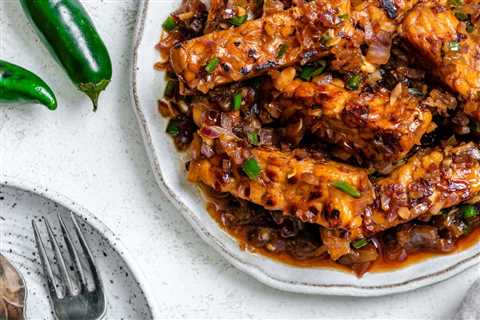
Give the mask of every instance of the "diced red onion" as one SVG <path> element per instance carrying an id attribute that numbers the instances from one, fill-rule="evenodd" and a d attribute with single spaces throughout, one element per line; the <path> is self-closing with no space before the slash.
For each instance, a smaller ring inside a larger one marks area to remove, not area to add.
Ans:
<path id="1" fill-rule="evenodd" d="M 214 151 L 212 147 L 208 144 L 206 143 L 202 143 L 201 148 L 201 154 L 207 158 L 209 158 L 213 156 L 214 155 Z"/>
<path id="2" fill-rule="evenodd" d="M 222 113 L 221 116 L 221 127 L 227 130 L 231 131 L 231 130 L 233 126 L 233 121 L 231 117 L 227 114 L 226 113 Z"/>
<path id="3" fill-rule="evenodd" d="M 371 35 L 369 43 L 369 47 L 367 53 L 366 58 L 370 63 L 378 65 L 386 64 L 390 58 L 391 50 L 391 36 L 386 32 L 381 31 Z"/>
<path id="4" fill-rule="evenodd" d="M 214 139 L 218 138 L 224 131 L 221 127 L 215 126 L 208 126 L 200 129 L 199 134 L 205 138 Z"/>
<path id="5" fill-rule="evenodd" d="M 259 132 L 259 141 L 261 145 L 272 145 L 273 143 L 273 130 L 271 129 L 260 129 Z"/>

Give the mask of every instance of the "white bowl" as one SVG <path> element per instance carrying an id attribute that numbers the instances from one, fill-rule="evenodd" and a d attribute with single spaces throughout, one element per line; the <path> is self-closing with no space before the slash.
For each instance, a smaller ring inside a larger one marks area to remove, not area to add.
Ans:
<path id="1" fill-rule="evenodd" d="M 153 65 L 159 58 L 159 54 L 154 48 L 160 37 L 162 23 L 169 14 L 178 7 L 180 1 L 143 0 L 140 4 L 139 15 L 135 37 L 132 70 L 132 97 L 134 110 L 137 116 L 151 164 L 159 185 L 174 204 L 202 238 L 236 267 L 269 286 L 288 291 L 315 294 L 359 296 L 376 296 L 408 291 L 444 280 L 480 262 L 480 246 L 473 246 L 467 250 L 455 254 L 440 256 L 394 271 L 368 273 L 361 278 L 335 269 L 319 268 L 302 268 L 284 264 L 256 254 L 241 250 L 236 240 L 218 226 L 207 212 L 205 203 L 197 188 L 186 181 L 184 164 L 171 139 L 165 132 L 167 120 L 161 117 L 157 108 L 157 101 L 162 95 L 165 83 L 163 74 L 154 70 Z"/>

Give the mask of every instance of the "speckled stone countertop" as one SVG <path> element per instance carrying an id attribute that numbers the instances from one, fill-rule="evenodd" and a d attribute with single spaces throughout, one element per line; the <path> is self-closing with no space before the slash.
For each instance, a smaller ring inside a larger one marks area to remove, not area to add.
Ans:
<path id="1" fill-rule="evenodd" d="M 22 12 L 18 0 L 0 0 L 0 58 L 25 66 L 45 79 L 55 91 L 59 100 L 59 109 L 53 113 L 39 106 L 0 107 L 0 173 L 48 186 L 75 200 L 95 214 L 116 233 L 140 264 L 152 288 L 162 317 L 186 317 L 246 318 L 255 317 L 284 318 L 303 317 L 307 318 L 430 319 L 448 319 L 452 317 L 468 288 L 480 274 L 479 267 L 472 268 L 458 276 L 439 284 L 408 293 L 378 298 L 356 298 L 300 295 L 281 292 L 263 285 L 235 269 L 203 242 L 159 190 L 152 174 L 129 98 L 129 69 L 132 35 L 135 23 L 137 7 L 137 0 L 83 0 L 110 51 L 114 66 L 113 82 L 101 98 L 99 110 L 94 114 L 87 99 L 76 90 L 37 39 Z"/>

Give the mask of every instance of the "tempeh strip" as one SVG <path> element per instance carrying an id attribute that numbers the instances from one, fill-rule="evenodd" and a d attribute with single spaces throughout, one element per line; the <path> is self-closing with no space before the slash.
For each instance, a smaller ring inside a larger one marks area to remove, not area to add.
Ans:
<path id="1" fill-rule="evenodd" d="M 363 212 L 367 206 L 373 203 L 373 188 L 369 181 L 367 173 L 364 169 L 357 168 L 332 161 L 296 158 L 294 154 L 265 148 L 254 148 L 252 152 L 252 157 L 258 164 L 261 170 L 259 176 L 255 179 L 251 179 L 242 172 L 241 166 L 237 166 L 226 157 L 216 156 L 209 159 L 192 160 L 189 165 L 188 179 L 193 182 L 201 182 L 221 192 L 228 192 L 239 198 L 247 200 L 271 210 L 279 210 L 285 214 L 295 216 L 306 222 L 316 223 L 329 228 L 338 227 L 348 229 L 355 233 L 355 229 L 361 228 Z M 353 197 L 333 184 L 340 181 L 352 187 L 361 194 L 357 197 Z"/>
<path id="2" fill-rule="evenodd" d="M 190 88 L 205 92 L 219 85 L 252 77 L 262 74 L 274 68 L 290 65 L 294 63 L 328 54 L 328 47 L 333 45 L 343 37 L 349 37 L 353 31 L 353 27 L 349 19 L 342 19 L 338 17 L 350 12 L 350 0 L 318 0 L 285 11 L 263 17 L 253 21 L 246 22 L 237 28 L 209 33 L 201 37 L 184 42 L 171 49 L 170 59 L 172 67 L 177 74 Z"/>
<path id="3" fill-rule="evenodd" d="M 465 25 L 458 20 L 452 11 L 435 2 L 427 2 L 418 5 L 408 13 L 403 22 L 403 35 L 410 45 L 419 51 L 431 66 L 430 70 L 442 81 L 466 100 L 465 111 L 476 119 L 480 119 L 480 43 L 474 41 L 465 29 Z"/>
<path id="4" fill-rule="evenodd" d="M 423 135 L 434 128 L 431 112 L 420 104 L 421 100 L 417 97 L 409 94 L 407 86 L 399 83 L 392 92 L 385 89 L 380 89 L 374 92 L 351 91 L 344 88 L 344 83 L 338 79 L 332 79 L 329 74 L 312 79 L 309 83 L 295 78 L 295 69 L 291 67 L 279 72 L 271 72 L 275 88 L 291 99 L 281 104 L 286 118 L 290 118 L 295 111 L 303 115 L 303 124 L 307 130 L 327 141 L 343 148 L 345 152 L 357 157 L 362 161 L 366 159 L 375 166 L 382 167 L 389 163 L 403 159 L 414 146 L 419 144 Z"/>
<path id="5" fill-rule="evenodd" d="M 458 145 L 424 151 L 414 156 L 405 164 L 398 168 L 387 177 L 382 179 L 375 183 L 375 191 L 376 197 L 375 204 L 368 208 L 363 216 L 362 228 L 364 234 L 357 232 L 353 234 L 340 229 L 321 229 L 321 235 L 322 239 L 332 259 L 336 260 L 342 256 L 351 252 L 350 242 L 360 237 L 368 237 L 396 226 L 421 217 L 427 219 L 434 215 L 440 214 L 442 210 L 459 204 L 465 201 L 477 199 L 480 193 L 480 149 L 472 142 Z"/>
<path id="6" fill-rule="evenodd" d="M 442 209 L 451 207 L 472 199 L 480 194 L 480 149 L 476 144 L 470 142 L 454 146 L 448 146 L 443 149 L 437 148 L 413 156 L 407 163 L 396 170 L 388 177 L 379 181 L 376 185 L 377 200 L 370 219 L 364 219 L 364 226 L 366 233 L 373 234 L 422 216 L 427 217 L 441 213 Z"/>

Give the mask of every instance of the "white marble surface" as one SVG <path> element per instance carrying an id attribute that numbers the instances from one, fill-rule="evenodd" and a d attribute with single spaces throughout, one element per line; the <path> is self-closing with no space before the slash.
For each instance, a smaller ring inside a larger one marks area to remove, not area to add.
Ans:
<path id="1" fill-rule="evenodd" d="M 451 318 L 468 288 L 480 274 L 480 269 L 475 267 L 445 282 L 412 292 L 399 295 L 368 299 L 290 294 L 271 289 L 236 270 L 202 242 L 159 190 L 152 175 L 135 118 L 130 106 L 128 82 L 129 58 L 137 4 L 135 0 L 83 0 L 108 46 L 114 63 L 114 81 L 101 99 L 99 111 L 94 115 L 87 99 L 78 93 L 35 36 L 23 15 L 17 0 L 0 0 L 0 58 L 23 65 L 43 77 L 56 92 L 60 105 L 55 113 L 38 106 L 1 106 L 0 111 L 0 172 L 46 185 L 75 200 L 94 213 L 117 234 L 142 266 L 155 292 L 156 301 L 163 317 L 202 317 L 243 318 L 258 317 L 281 318 L 304 317 L 308 318 L 444 319 Z"/>

